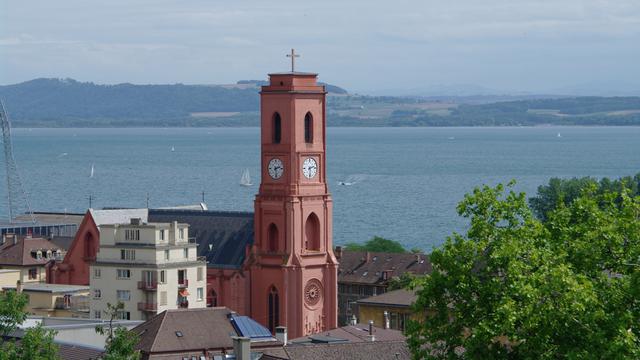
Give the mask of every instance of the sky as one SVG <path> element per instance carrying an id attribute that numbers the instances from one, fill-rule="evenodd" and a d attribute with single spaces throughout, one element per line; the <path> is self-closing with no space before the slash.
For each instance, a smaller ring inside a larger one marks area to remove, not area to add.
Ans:
<path id="1" fill-rule="evenodd" d="M 285 55 L 293 48 L 302 55 L 297 61 L 297 70 L 319 72 L 321 80 L 361 93 L 410 93 L 446 87 L 487 89 L 503 93 L 527 92 L 531 93 L 568 92 L 586 88 L 614 93 L 619 90 L 640 92 L 640 0 L 385 0 L 325 0 L 319 1 L 281 0 L 125 0 L 94 1 L 80 0 L 0 0 L 0 84 L 12 84 L 40 77 L 70 78 L 104 84 L 128 82 L 139 84 L 179 83 L 192 84 L 228 84 L 243 79 L 265 79 L 268 72 L 288 71 L 290 65 Z"/>

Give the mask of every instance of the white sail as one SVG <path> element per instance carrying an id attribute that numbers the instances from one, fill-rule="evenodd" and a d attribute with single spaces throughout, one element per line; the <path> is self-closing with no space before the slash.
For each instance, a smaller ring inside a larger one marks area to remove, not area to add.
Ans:
<path id="1" fill-rule="evenodd" d="M 93 178 L 94 176 L 94 164 L 91 165 L 90 176 L 88 177 Z"/>
<path id="2" fill-rule="evenodd" d="M 252 185 L 250 176 L 249 171 L 249 169 L 245 169 L 243 173 L 240 181 L 240 185 L 245 186 L 250 186 Z"/>

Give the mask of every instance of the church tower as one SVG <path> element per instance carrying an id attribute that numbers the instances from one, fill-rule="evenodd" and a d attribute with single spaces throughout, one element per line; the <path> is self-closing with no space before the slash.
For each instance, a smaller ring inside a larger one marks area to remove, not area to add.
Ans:
<path id="1" fill-rule="evenodd" d="M 255 200 L 255 242 L 250 254 L 251 280 L 251 316 L 274 332 L 276 326 L 286 326 L 290 339 L 330 329 L 337 327 L 337 262 L 332 250 L 332 202 L 326 182 L 325 133 L 325 102 L 326 92 L 323 86 L 317 84 L 317 74 L 293 72 L 269 74 L 270 84 L 261 88 L 261 185 Z"/>

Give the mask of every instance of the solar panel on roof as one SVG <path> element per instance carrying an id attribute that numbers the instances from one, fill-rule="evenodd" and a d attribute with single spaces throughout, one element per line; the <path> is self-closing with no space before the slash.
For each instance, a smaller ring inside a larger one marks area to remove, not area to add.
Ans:
<path id="1" fill-rule="evenodd" d="M 270 331 L 266 328 L 258 323 L 254 320 L 247 316 L 242 316 L 231 314 L 230 316 L 230 320 L 232 324 L 240 336 L 248 337 L 251 339 L 264 339 L 273 337 Z"/>

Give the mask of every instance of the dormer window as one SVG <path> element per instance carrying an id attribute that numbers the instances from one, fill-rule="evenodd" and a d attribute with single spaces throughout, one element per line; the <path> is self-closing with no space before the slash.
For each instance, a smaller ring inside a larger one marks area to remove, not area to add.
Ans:
<path id="1" fill-rule="evenodd" d="M 43 259 L 42 258 L 42 251 L 37 251 L 36 255 L 36 259 L 39 260 Z"/>

